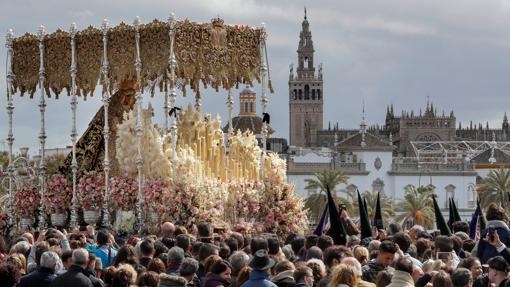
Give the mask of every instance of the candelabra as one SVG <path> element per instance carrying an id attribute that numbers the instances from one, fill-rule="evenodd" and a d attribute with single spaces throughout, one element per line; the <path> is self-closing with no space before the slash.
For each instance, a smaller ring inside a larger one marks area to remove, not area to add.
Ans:
<path id="1" fill-rule="evenodd" d="M 13 199 L 14 195 L 13 192 L 14 176 L 13 153 L 13 145 L 14 139 L 12 125 L 13 113 L 14 107 L 12 97 L 12 87 L 14 79 L 14 75 L 12 69 L 12 62 L 13 52 L 12 43 L 14 38 L 14 34 L 11 28 L 6 35 L 7 62 L 7 73 L 6 77 L 7 83 L 7 102 L 8 124 L 8 134 L 7 138 L 8 146 L 8 158 L 9 162 L 7 170 L 8 172 L 8 209 L 9 225 L 13 225 Z"/>
<path id="2" fill-rule="evenodd" d="M 38 227 L 43 230 L 46 226 L 46 223 L 43 200 L 42 201 L 45 185 L 45 175 L 46 171 L 45 152 L 45 142 L 46 138 L 45 125 L 45 107 L 46 109 L 44 84 L 45 78 L 44 55 L 44 40 L 46 35 L 44 26 L 41 25 L 38 30 L 37 34 L 39 42 L 40 61 L 39 76 L 40 102 L 39 101 L 40 115 L 40 133 L 39 137 L 40 143 L 40 156 L 39 173 L 40 195 L 41 201 L 39 207 L 39 220 Z"/>
<path id="3" fill-rule="evenodd" d="M 71 92 L 72 100 L 71 98 L 72 121 L 72 126 L 70 135 L 72 144 L 72 161 L 71 165 L 72 171 L 72 202 L 71 211 L 70 226 L 72 229 L 76 227 L 78 223 L 77 216 L 77 195 L 76 191 L 77 175 L 77 170 L 78 168 L 76 156 L 76 147 L 77 137 L 76 122 L 77 98 L 76 75 L 77 77 L 76 52 L 76 47 L 75 38 L 77 31 L 77 27 L 75 23 L 72 23 L 69 32 L 71 40 L 71 49 L 72 55 L 71 62 L 71 66 L 70 70 L 72 83 Z"/>
<path id="4" fill-rule="evenodd" d="M 261 32 L 260 52 L 261 56 L 261 96 L 262 112 L 264 115 L 267 111 L 268 98 L 266 94 L 266 76 L 268 70 L 265 57 L 265 48 L 266 32 L 264 23 L 262 23 Z M 261 160 L 260 173 L 262 177 L 264 174 L 264 161 L 267 148 L 267 142 L 268 128 L 267 123 L 263 120 L 262 127 L 262 156 Z"/>
<path id="5" fill-rule="evenodd" d="M 169 58 L 168 62 L 170 70 L 170 107 L 175 109 L 177 96 L 176 87 L 176 60 L 174 52 L 174 42 L 176 21 L 174 13 L 171 13 L 168 19 L 169 33 Z M 174 161 L 176 158 L 177 131 L 177 112 L 175 112 L 171 127 L 172 143 L 172 160 Z"/>
<path id="6" fill-rule="evenodd" d="M 137 223 L 137 230 L 140 231 L 143 225 L 142 210 L 141 206 L 143 201 L 142 190 L 142 167 L 143 163 L 142 152 L 142 142 L 141 142 L 143 133 L 142 118 L 142 103 L 143 99 L 142 95 L 141 72 L 142 65 L 140 55 L 140 39 L 139 28 L 141 24 L 139 17 L 136 17 L 134 21 L 134 25 L 136 33 L 136 59 L 135 63 L 136 77 L 136 106 L 137 110 L 136 117 L 136 129 L 137 151 L 136 163 L 138 179 L 138 193 L 136 205 Z"/>
<path id="7" fill-rule="evenodd" d="M 101 29 L 103 37 L 103 61 L 101 71 L 103 79 L 103 95 L 102 97 L 104 109 L 104 128 L 103 132 L 104 140 L 104 155 L 103 166 L 105 178 L 105 185 L 104 192 L 102 209 L 103 213 L 102 224 L 103 227 L 110 227 L 108 204 L 109 182 L 110 161 L 109 160 L 109 132 L 108 111 L 110 98 L 109 89 L 110 91 L 109 70 L 109 66 L 107 49 L 108 41 L 108 20 L 104 19 L 101 25 Z"/>

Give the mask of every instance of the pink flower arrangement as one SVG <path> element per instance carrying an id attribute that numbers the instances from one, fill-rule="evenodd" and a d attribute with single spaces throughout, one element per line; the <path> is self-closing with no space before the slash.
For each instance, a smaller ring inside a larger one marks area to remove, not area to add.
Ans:
<path id="1" fill-rule="evenodd" d="M 135 206 L 137 200 L 138 190 L 138 184 L 136 180 L 131 177 L 125 176 L 119 176 L 111 178 L 109 188 L 109 204 L 112 209 L 128 210 L 132 210 Z"/>
<path id="2" fill-rule="evenodd" d="M 104 189 L 105 181 L 103 175 L 93 171 L 84 175 L 80 180 L 78 184 L 77 190 L 77 194 L 79 201 L 80 206 L 85 210 L 97 210 L 101 208 L 103 203 Z"/>
<path id="3" fill-rule="evenodd" d="M 33 217 L 35 213 L 36 213 L 40 203 L 40 196 L 38 188 L 34 184 L 28 183 L 21 186 L 16 192 L 14 196 L 14 211 L 20 218 L 27 217 Z"/>
<path id="4" fill-rule="evenodd" d="M 59 174 L 54 174 L 46 181 L 44 194 L 43 195 L 43 202 L 45 207 L 49 212 L 56 213 L 63 213 L 66 209 L 70 208 L 72 200 L 72 188 L 65 177 Z"/>
<path id="5" fill-rule="evenodd" d="M 168 183 L 159 178 L 154 178 L 147 182 L 143 195 L 144 200 L 143 202 L 147 209 L 151 209 L 157 213 L 161 215 L 163 213 L 166 196 L 170 191 L 170 187 Z"/>

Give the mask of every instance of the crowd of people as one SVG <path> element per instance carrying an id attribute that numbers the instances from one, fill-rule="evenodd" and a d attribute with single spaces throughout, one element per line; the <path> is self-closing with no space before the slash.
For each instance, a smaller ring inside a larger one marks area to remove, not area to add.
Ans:
<path id="1" fill-rule="evenodd" d="M 0 286 L 13 287 L 65 287 L 97 287 L 101 286 L 120 287 L 138 286 L 155 287 L 241 287 L 351 287 L 388 286 L 392 287 L 425 286 L 441 287 L 482 286 L 510 286 L 508 277 L 510 257 L 510 233 L 508 218 L 504 209 L 493 203 L 486 210 L 487 228 L 472 240 L 469 236 L 469 226 L 467 222 L 457 221 L 452 224 L 453 235 L 441 235 L 427 232 L 420 224 L 405 231 L 396 223 L 390 223 L 386 229 L 374 230 L 373 236 L 360 239 L 356 232 L 356 226 L 350 226 L 351 234 L 346 245 L 335 245 L 331 236 L 311 234 L 307 235 L 289 234 L 283 239 L 274 234 L 243 234 L 219 228 L 213 228 L 210 224 L 201 223 L 188 229 L 166 222 L 159 226 L 157 234 L 129 235 L 113 230 L 95 229 L 90 226 L 83 230 L 76 230 L 68 233 L 51 228 L 37 232 L 25 232 L 14 238 L 0 238 Z M 353 224 L 344 211 L 342 218 L 347 225 Z"/>

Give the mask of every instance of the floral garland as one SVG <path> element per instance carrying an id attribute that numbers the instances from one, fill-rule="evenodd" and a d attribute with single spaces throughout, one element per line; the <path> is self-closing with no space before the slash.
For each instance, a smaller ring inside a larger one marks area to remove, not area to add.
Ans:
<path id="1" fill-rule="evenodd" d="M 80 180 L 78 184 L 77 193 L 78 198 L 80 206 L 85 210 L 96 210 L 101 208 L 103 203 L 104 189 L 104 176 L 94 171 L 85 174 Z"/>
<path id="2" fill-rule="evenodd" d="M 138 190 L 138 184 L 136 180 L 131 177 L 127 176 L 118 176 L 110 179 L 109 194 L 109 200 L 110 208 L 114 210 L 120 209 L 125 211 L 134 209 L 137 200 Z"/>
<path id="3" fill-rule="evenodd" d="M 155 178 L 150 180 L 146 183 L 145 188 L 143 195 L 143 199 L 144 206 L 146 210 L 151 210 L 155 212 L 161 216 L 164 212 L 165 206 L 165 201 L 168 197 L 167 195 L 171 193 L 171 189 L 168 183 L 160 178 Z"/>
<path id="4" fill-rule="evenodd" d="M 27 217 L 33 217 L 35 213 L 36 213 L 40 203 L 40 194 L 38 189 L 35 185 L 30 183 L 26 183 L 19 188 L 16 192 L 14 198 L 14 205 L 15 209 L 14 211 L 16 215 L 20 218 Z"/>
<path id="5" fill-rule="evenodd" d="M 63 213 L 71 206 L 72 198 L 72 188 L 65 177 L 60 174 L 54 174 L 46 181 L 44 194 L 43 195 L 43 202 L 45 207 L 49 212 L 54 213 Z"/>

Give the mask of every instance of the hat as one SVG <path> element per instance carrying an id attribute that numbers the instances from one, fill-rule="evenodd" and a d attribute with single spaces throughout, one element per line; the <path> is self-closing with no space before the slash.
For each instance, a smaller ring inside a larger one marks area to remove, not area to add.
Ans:
<path id="1" fill-rule="evenodd" d="M 509 266 L 505 259 L 501 256 L 497 256 L 495 257 L 494 257 L 489 260 L 488 261 L 489 268 L 499 271 L 507 273 L 509 268 Z"/>
<path id="2" fill-rule="evenodd" d="M 262 249 L 257 251 L 252 259 L 249 264 L 249 268 L 250 267 L 256 270 L 266 270 L 271 268 L 275 263 L 275 261 L 269 257 L 268 251 L 264 249 Z"/>

